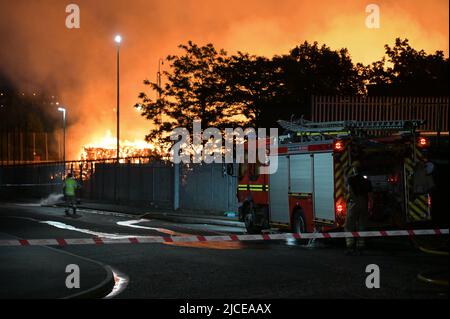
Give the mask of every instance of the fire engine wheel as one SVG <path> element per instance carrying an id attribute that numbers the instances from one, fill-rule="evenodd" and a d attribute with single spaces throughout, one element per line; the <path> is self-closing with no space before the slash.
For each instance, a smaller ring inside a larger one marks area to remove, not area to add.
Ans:
<path id="1" fill-rule="evenodd" d="M 259 234 L 261 231 L 261 227 L 256 225 L 255 220 L 256 220 L 256 216 L 253 208 L 249 206 L 248 205 L 244 212 L 244 221 L 247 232 L 247 233 L 252 234 Z"/>

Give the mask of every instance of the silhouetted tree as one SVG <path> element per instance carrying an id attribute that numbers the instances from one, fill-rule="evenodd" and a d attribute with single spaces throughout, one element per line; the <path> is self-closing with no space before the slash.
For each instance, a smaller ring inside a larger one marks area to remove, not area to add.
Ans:
<path id="1" fill-rule="evenodd" d="M 184 50 L 184 55 L 179 56 L 175 55 L 166 58 L 170 65 L 171 72 L 163 72 L 167 80 L 165 85 L 161 87 L 156 83 L 147 80 L 143 82 L 160 96 L 153 99 L 144 92 L 139 94 L 141 102 L 134 105 L 142 110 L 142 115 L 153 122 L 155 126 L 146 137 L 147 140 L 167 141 L 169 132 L 178 126 L 191 129 L 194 119 L 200 119 L 203 128 L 211 126 L 222 128 L 232 125 L 232 118 L 235 114 L 224 99 L 226 88 L 222 75 L 227 56 L 225 50 L 217 51 L 211 43 L 200 47 L 190 41 L 187 45 L 178 46 Z"/>
<path id="2" fill-rule="evenodd" d="M 273 115 L 282 118 L 287 119 L 293 115 L 298 116 L 303 115 L 308 118 L 310 114 L 311 98 L 314 95 L 355 95 L 365 93 L 364 80 L 362 76 L 364 69 L 361 64 L 354 65 L 346 48 L 338 50 L 332 50 L 325 45 L 319 46 L 317 42 L 311 44 L 305 42 L 290 51 L 291 54 L 273 58 L 276 67 L 281 69 L 280 73 L 282 77 L 281 81 L 285 87 L 284 93 L 279 101 L 278 113 Z"/>
<path id="3" fill-rule="evenodd" d="M 412 96 L 444 96 L 449 94 L 449 58 L 445 59 L 444 55 L 442 51 L 437 51 L 433 54 L 428 54 L 423 50 L 417 51 L 410 46 L 408 39 L 403 39 L 397 38 L 393 47 L 385 44 L 385 56 L 379 61 L 377 61 L 368 66 L 367 75 L 369 86 L 369 95 Z"/>
<path id="4" fill-rule="evenodd" d="M 274 118 L 275 106 L 277 102 L 284 93 L 284 85 L 281 74 L 282 70 L 271 60 L 265 57 L 250 55 L 246 53 L 239 52 L 227 59 L 221 75 L 224 80 L 226 85 L 225 100 L 239 120 L 238 124 L 257 127 L 272 127 L 274 124 Z"/>
<path id="5" fill-rule="evenodd" d="M 191 128 L 194 119 L 198 118 L 202 120 L 202 127 L 214 126 L 220 128 L 247 125 L 258 127 L 274 127 L 277 119 L 308 114 L 311 96 L 315 94 L 340 95 L 348 95 L 362 93 L 364 88 L 359 72 L 358 66 L 354 66 L 346 49 L 334 51 L 325 46 L 319 47 L 317 43 L 311 44 L 306 42 L 292 50 L 289 55 L 278 56 L 271 59 L 240 52 L 230 56 L 223 50 L 217 51 L 212 44 L 201 46 L 190 42 L 179 47 L 184 50 L 184 55 L 167 57 L 170 67 L 170 72 L 164 72 L 168 82 L 162 87 L 148 80 L 143 82 L 159 96 L 153 99 L 145 92 L 140 93 L 141 102 L 136 104 L 142 111 L 142 115 L 153 122 L 154 127 L 146 137 L 147 140 L 167 140 L 168 133 L 176 127 Z"/>
<path id="6" fill-rule="evenodd" d="M 141 108 L 143 116 L 151 120 L 155 125 L 146 138 L 151 141 L 167 141 L 167 136 L 176 126 L 191 129 L 194 119 L 201 119 L 203 128 L 214 126 L 219 128 L 239 126 L 272 127 L 276 125 L 276 120 L 302 116 L 309 118 L 312 95 L 339 95 L 343 96 L 367 94 L 367 83 L 372 93 L 404 95 L 448 95 L 448 59 L 444 59 L 443 53 L 439 50 L 433 55 L 427 55 L 423 50 L 417 51 L 411 48 L 406 40 L 397 39 L 393 49 L 386 45 L 386 56 L 369 66 L 353 63 L 347 49 L 333 50 L 325 45 L 319 46 L 317 42 L 311 43 L 305 42 L 291 50 L 289 54 L 268 58 L 240 52 L 234 55 L 229 55 L 223 50 L 217 51 L 212 44 L 199 46 L 191 42 L 179 47 L 184 50 L 184 55 L 167 57 L 171 70 L 164 73 L 168 80 L 162 88 L 156 83 L 145 81 L 152 91 L 161 96 L 152 100 L 144 91 L 138 96 L 142 101 L 134 106 Z M 160 114 L 164 116 L 161 123 Z"/>

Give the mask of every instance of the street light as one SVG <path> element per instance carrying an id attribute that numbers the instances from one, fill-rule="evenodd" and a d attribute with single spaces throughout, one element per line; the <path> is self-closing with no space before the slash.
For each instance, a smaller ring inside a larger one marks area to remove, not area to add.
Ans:
<path id="1" fill-rule="evenodd" d="M 64 175 L 65 177 L 66 167 L 66 109 L 62 107 L 59 107 L 58 110 L 59 111 L 63 113 L 63 153 L 64 171 Z M 57 104 L 59 104 L 58 102 Z"/>
<path id="2" fill-rule="evenodd" d="M 122 37 L 120 35 L 116 35 L 114 39 L 116 44 L 117 52 L 117 104 L 116 108 L 117 114 L 117 134 L 116 132 L 117 137 L 116 158 L 115 176 L 114 181 L 114 199 L 117 200 L 118 198 L 118 172 L 120 156 L 120 128 L 119 124 L 120 120 L 120 71 L 119 65 L 120 57 L 120 45 L 122 41 Z"/>
<path id="3" fill-rule="evenodd" d="M 121 35 L 116 35 L 114 39 L 117 49 L 117 105 L 116 109 L 117 113 L 117 134 L 116 132 L 117 138 L 117 142 L 116 157 L 117 163 L 119 163 L 120 153 L 120 128 L 119 124 L 120 118 L 120 74 L 119 64 L 120 52 L 120 45 L 122 41 L 122 39 Z"/>
<path id="4" fill-rule="evenodd" d="M 122 39 L 121 35 L 116 35 L 115 38 L 115 42 L 118 44 L 120 44 L 122 40 Z"/>

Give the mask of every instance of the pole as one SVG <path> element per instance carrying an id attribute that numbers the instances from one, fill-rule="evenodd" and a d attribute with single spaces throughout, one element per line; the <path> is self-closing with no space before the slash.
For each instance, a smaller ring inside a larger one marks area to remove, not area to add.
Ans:
<path id="1" fill-rule="evenodd" d="M 6 151 L 7 155 L 7 165 L 9 165 L 10 161 L 10 136 L 9 138 L 10 134 L 8 130 L 6 134 L 7 138 L 7 147 Z"/>
<path id="2" fill-rule="evenodd" d="M 180 166 L 181 165 L 173 163 L 173 174 L 174 172 L 173 179 L 173 209 L 177 211 L 180 207 L 180 201 L 179 203 L 180 197 Z"/>
<path id="3" fill-rule="evenodd" d="M 120 102 L 120 67 L 119 63 L 120 59 L 120 47 L 121 46 L 117 45 L 117 120 L 117 142 L 116 157 L 117 163 L 119 163 L 120 153 Z"/>
<path id="4" fill-rule="evenodd" d="M 19 137 L 20 153 L 20 163 L 22 164 L 24 160 L 23 142 L 23 132 L 19 132 Z"/>
<path id="5" fill-rule="evenodd" d="M 117 43 L 117 94 L 116 109 L 117 113 L 116 120 L 117 121 L 116 126 L 117 130 L 116 134 L 117 138 L 116 157 L 115 173 L 114 184 L 114 198 L 117 202 L 118 198 L 118 174 L 120 154 L 120 98 L 120 45 L 121 44 Z"/>
<path id="6" fill-rule="evenodd" d="M 48 134 L 46 131 L 45 136 L 45 152 L 46 156 L 45 157 L 47 162 L 48 160 Z"/>
<path id="7" fill-rule="evenodd" d="M 57 158 L 59 162 L 60 162 L 62 158 L 61 153 L 61 147 L 62 149 L 61 144 L 62 144 L 61 137 L 61 133 L 60 135 L 58 131 L 58 134 L 56 136 L 57 142 L 58 140 L 58 156 Z"/>
<path id="8" fill-rule="evenodd" d="M 64 177 L 66 174 L 66 112 L 64 109 L 63 114 L 63 153 L 64 171 Z"/>
<path id="9" fill-rule="evenodd" d="M 32 160 L 34 163 L 36 156 L 35 158 L 36 152 L 36 139 L 35 134 L 37 133 L 33 132 L 32 134 L 33 142 L 33 151 L 32 155 L 33 155 Z"/>

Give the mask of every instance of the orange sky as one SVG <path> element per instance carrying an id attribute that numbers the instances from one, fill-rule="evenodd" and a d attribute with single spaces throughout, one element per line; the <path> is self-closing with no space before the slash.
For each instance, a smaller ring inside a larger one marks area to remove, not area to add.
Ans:
<path id="1" fill-rule="evenodd" d="M 177 45 L 192 40 L 200 45 L 209 42 L 230 52 L 240 50 L 269 56 L 286 53 L 294 46 L 304 41 L 324 43 L 336 49 L 343 47 L 348 48 L 355 62 L 369 63 L 383 55 L 385 43 L 392 44 L 395 37 L 409 38 L 412 47 L 430 52 L 442 49 L 448 57 L 449 2 L 445 0 L 424 1 L 404 0 L 363 1 L 359 0 L 320 1 L 284 0 L 233 0 L 223 1 L 199 0 L 167 0 L 163 1 L 143 0 L 75 0 L 71 1 L 55 0 L 30 1 L 20 0 L 0 0 L 0 35 L 2 39 L 0 50 L 0 69 L 26 90 L 37 90 L 42 87 L 59 93 L 59 98 L 68 108 L 71 126 L 69 133 L 69 158 L 73 158 L 83 144 L 88 143 L 104 135 L 108 128 L 115 133 L 115 47 L 113 41 L 114 33 L 120 32 L 124 39 L 121 51 L 121 85 L 122 137 L 130 139 L 143 138 L 149 125 L 132 107 L 137 100 L 138 93 L 143 89 L 142 80 L 146 78 L 154 79 L 159 58 L 178 52 Z M 81 11 L 81 29 L 69 31 L 65 26 L 65 6 L 70 3 L 79 4 Z M 365 25 L 365 6 L 373 1 L 381 8 L 381 29 L 368 29 Z"/>

